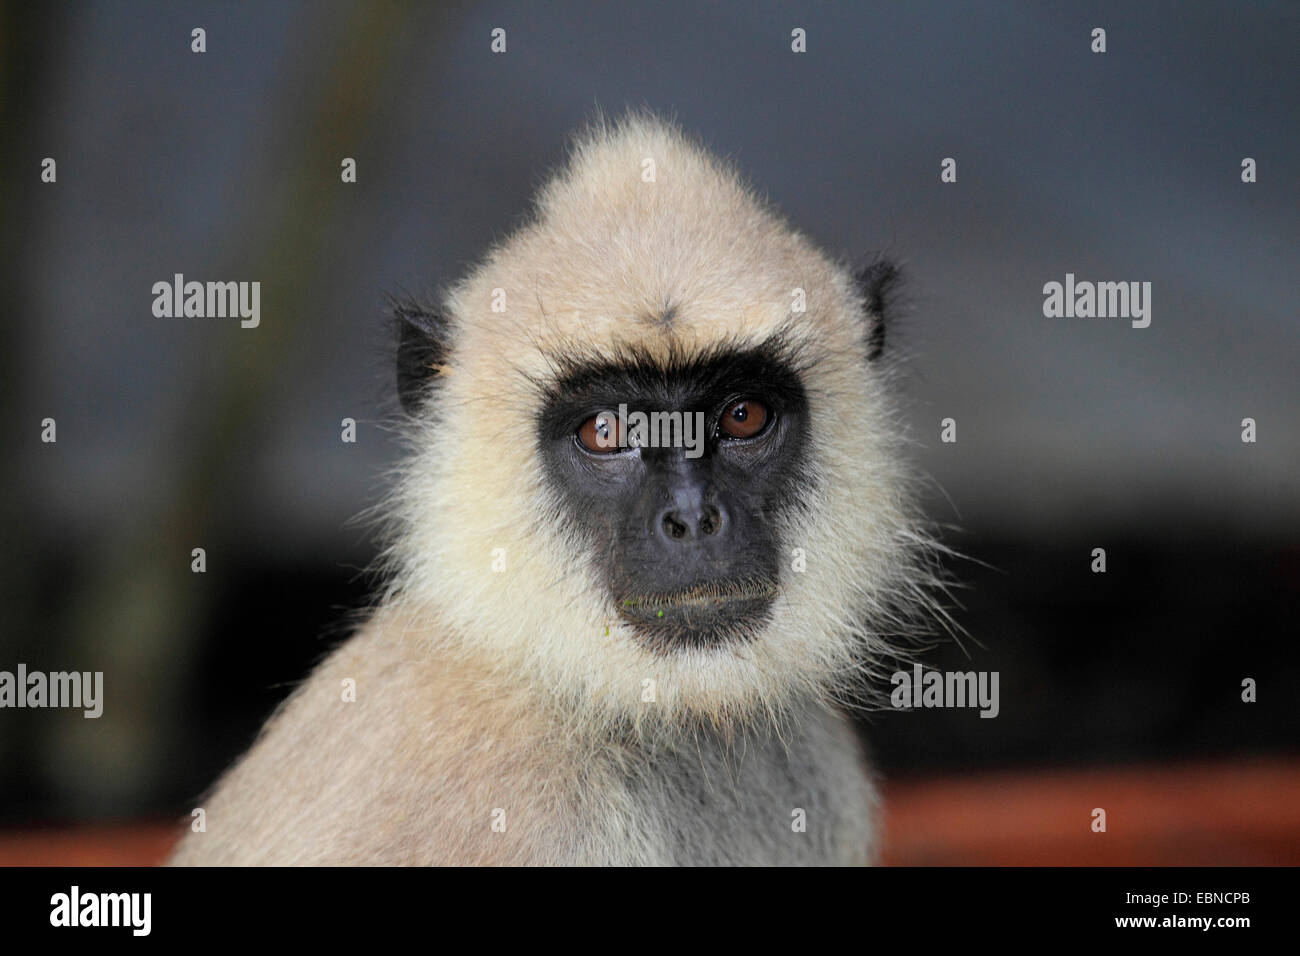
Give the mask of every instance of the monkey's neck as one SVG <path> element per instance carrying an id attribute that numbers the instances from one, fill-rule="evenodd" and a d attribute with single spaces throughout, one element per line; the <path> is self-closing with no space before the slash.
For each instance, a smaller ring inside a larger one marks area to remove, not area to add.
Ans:
<path id="1" fill-rule="evenodd" d="M 610 756 L 646 755 L 703 745 L 731 749 L 790 739 L 803 723 L 828 709 L 821 699 L 793 699 L 780 707 L 764 706 L 745 711 L 702 713 L 672 708 L 664 704 L 633 702 L 626 710 L 593 704 L 580 688 L 558 691 L 546 681 L 504 665 L 466 639 L 458 639 L 434 614 L 391 606 L 378 609 L 373 624 L 404 644 L 403 657 L 418 659 L 432 693 L 460 700 L 468 710 L 484 709 L 483 718 L 500 725 L 500 730 L 543 735 L 550 746 L 560 741 L 569 749 Z"/>

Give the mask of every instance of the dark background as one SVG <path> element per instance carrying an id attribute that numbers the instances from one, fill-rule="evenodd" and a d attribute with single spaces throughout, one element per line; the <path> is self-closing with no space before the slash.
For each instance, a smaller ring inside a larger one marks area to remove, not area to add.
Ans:
<path id="1" fill-rule="evenodd" d="M 398 451 L 389 427 L 396 411 L 384 293 L 433 289 L 456 276 L 526 211 L 530 193 L 592 110 L 652 106 L 737 161 L 801 229 L 846 258 L 884 249 L 907 266 L 909 307 L 893 344 L 908 356 L 905 387 L 917 461 L 933 479 L 927 509 L 968 561 L 954 562 L 969 639 L 936 647 L 927 664 L 1001 672 L 1001 716 L 982 721 L 973 710 L 882 713 L 869 719 L 870 742 L 890 775 L 1297 754 L 1300 408 L 1297 288 L 1300 242 L 1300 7 L 1292 3 L 751 4 L 518 2 L 476 5 L 115 3 L 0 7 L 0 279 L 4 441 L 0 448 L 0 669 L 104 670 L 106 707 L 99 721 L 60 711 L 0 711 L 0 820 L 10 824 L 179 813 L 249 741 L 262 721 L 365 602 L 375 539 L 358 513 L 380 501 Z M 262 281 L 262 326 L 244 331 L 234 319 L 155 319 L 150 287 L 179 271 L 189 278 Z M 1044 319 L 1041 286 L 1069 272 L 1082 279 L 1151 281 L 1153 322 L 1143 331 L 1120 319 Z M 938 442 L 940 419 L 957 419 L 958 444 Z M 1240 702 L 1241 678 L 1259 681 L 1259 704 Z M 357 158 L 359 182 L 339 182 L 341 158 Z M 360 423 L 355 446 L 338 440 L 342 417 Z M 1091 548 L 1107 548 L 1108 573 L 1089 572 Z M 57 419 L 58 444 L 40 443 L 40 419 Z M 939 162 L 957 158 L 958 183 L 940 184 Z M 507 29 L 508 53 L 489 53 L 490 30 Z M 39 182 L 43 157 L 58 160 L 58 184 Z M 207 548 L 207 574 L 190 573 L 190 550 Z M 1258 444 L 1239 441 L 1243 417 L 1258 421 Z M 1108 53 L 1089 52 L 1094 26 L 1107 29 Z M 1244 156 L 1258 160 L 1259 182 L 1240 182 Z M 808 53 L 789 51 L 794 26 L 807 29 Z M 189 52 L 193 27 L 207 29 L 207 53 Z"/>

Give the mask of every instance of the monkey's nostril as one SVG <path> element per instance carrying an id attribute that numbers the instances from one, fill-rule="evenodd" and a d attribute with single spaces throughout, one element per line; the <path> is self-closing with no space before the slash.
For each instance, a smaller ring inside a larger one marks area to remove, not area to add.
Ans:
<path id="1" fill-rule="evenodd" d="M 686 526 L 677 520 L 672 513 L 665 515 L 662 522 L 665 533 L 670 537 L 676 539 L 680 539 L 686 536 L 688 530 Z"/>
<path id="2" fill-rule="evenodd" d="M 721 523 L 721 516 L 717 508 L 710 506 L 706 510 L 700 521 L 699 527 L 701 534 L 708 536 L 714 534 L 719 530 Z"/>

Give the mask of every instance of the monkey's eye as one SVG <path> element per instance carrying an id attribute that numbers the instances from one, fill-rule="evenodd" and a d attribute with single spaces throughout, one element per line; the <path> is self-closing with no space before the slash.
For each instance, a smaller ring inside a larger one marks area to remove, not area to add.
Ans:
<path id="1" fill-rule="evenodd" d="M 719 425 L 724 436 L 737 439 L 753 438 L 765 430 L 771 416 L 766 406 L 755 400 L 747 399 L 732 404 L 724 411 Z"/>
<path id="2" fill-rule="evenodd" d="M 580 444 L 588 451 L 599 454 L 606 454 L 619 451 L 624 445 L 617 415 L 613 412 L 603 412 L 588 419 L 580 425 L 576 433 L 576 437 Z"/>

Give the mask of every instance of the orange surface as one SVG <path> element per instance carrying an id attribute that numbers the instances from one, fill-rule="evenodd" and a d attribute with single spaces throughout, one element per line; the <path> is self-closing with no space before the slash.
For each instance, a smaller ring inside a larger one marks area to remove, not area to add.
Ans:
<path id="1" fill-rule="evenodd" d="M 1300 762 L 1258 761 L 1155 768 L 1141 766 L 1112 769 L 1005 774 L 920 781 L 898 781 L 886 788 L 886 863 L 912 865 L 1300 865 Z M 1106 810 L 1106 833 L 1091 832 L 1093 808 Z"/>
<path id="2" fill-rule="evenodd" d="M 1264 760 L 1161 768 L 1132 768 L 987 774 L 963 778 L 899 779 L 885 785 L 885 863 L 909 865 L 1300 865 L 1300 762 Z M 33 829 L 0 833 L 0 865 L 151 865 L 163 861 L 185 822 Z M 1097 806 L 1106 809 L 1107 833 L 1091 832 L 1092 812 Z"/>

